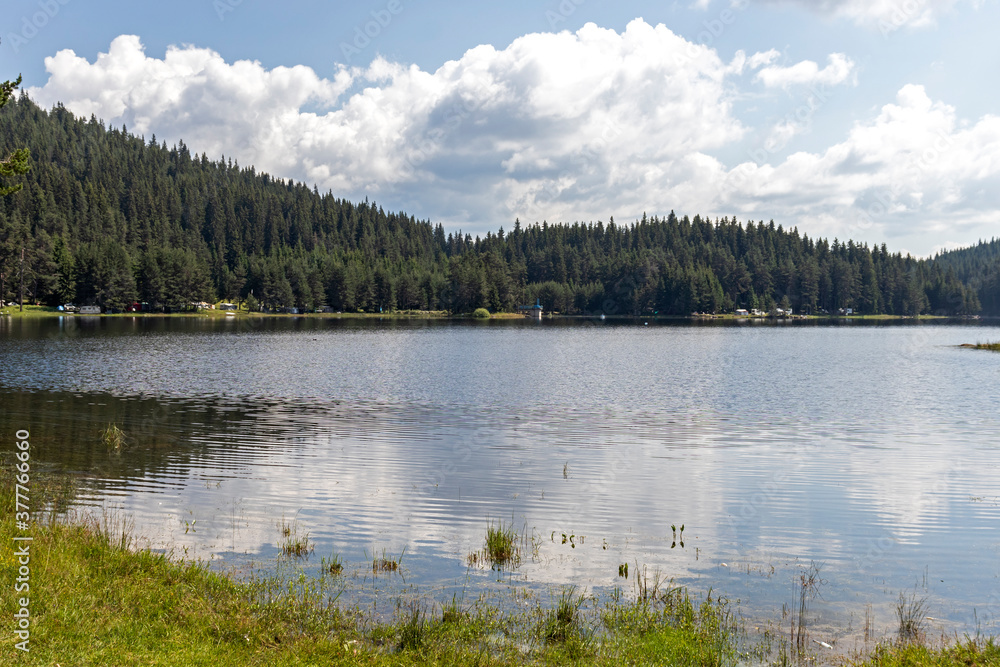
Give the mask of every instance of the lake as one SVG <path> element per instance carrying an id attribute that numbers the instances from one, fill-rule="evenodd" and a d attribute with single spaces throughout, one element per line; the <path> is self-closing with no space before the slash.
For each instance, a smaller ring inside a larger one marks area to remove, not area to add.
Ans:
<path id="1" fill-rule="evenodd" d="M 949 633 L 998 632 L 1000 604 L 1000 354 L 957 348 L 962 343 L 1000 339 L 1000 327 L 981 324 L 673 322 L 559 320 L 464 322 L 407 320 L 103 318 L 0 320 L 0 398 L 4 433 L 30 429 L 33 466 L 74 480 L 76 509 L 129 516 L 148 545 L 232 571 L 319 572 L 322 559 L 337 554 L 344 562 L 341 602 L 387 612 L 398 596 L 415 595 L 441 602 L 518 590 L 545 601 L 569 584 L 598 595 L 631 588 L 642 569 L 702 593 L 710 589 L 738 601 L 743 616 L 784 625 L 783 610 L 798 609 L 801 575 L 819 569 L 818 586 L 809 600 L 810 627 L 818 638 L 854 643 L 867 626 L 880 635 L 893 633 L 898 596 L 927 600 L 928 629 Z M 482 549 L 487 525 L 503 520 L 523 534 L 520 565 L 499 570 L 469 564 L 469 554 Z M 284 527 L 307 537 L 314 550 L 306 560 L 281 556 Z M 121 452 L 109 451 L 99 434 L 110 422 L 120 425 L 129 441 Z M 402 557 L 399 572 L 372 574 L 373 557 Z M 632 579 L 618 576 L 622 563 L 630 563 Z"/>

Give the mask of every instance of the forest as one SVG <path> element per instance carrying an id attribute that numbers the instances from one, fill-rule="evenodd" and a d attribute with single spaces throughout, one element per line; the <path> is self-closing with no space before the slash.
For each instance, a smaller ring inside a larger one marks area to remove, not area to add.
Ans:
<path id="1" fill-rule="evenodd" d="M 1000 240 L 922 260 L 853 242 L 809 237 L 779 223 L 669 214 L 627 222 L 521 223 L 476 237 L 370 203 L 350 202 L 301 183 L 273 177 L 232 161 L 193 154 L 182 141 L 173 146 L 130 134 L 127 128 L 109 128 L 98 118 L 79 119 L 59 104 L 47 112 L 21 93 L 0 111 L 0 156 L 24 147 L 30 151 L 30 171 L 4 181 L 24 185 L 20 192 L 0 198 L 0 300 L 17 300 L 22 283 L 24 303 L 95 305 L 118 311 L 140 302 L 155 310 L 181 311 L 194 302 L 240 301 L 256 309 L 330 309 L 341 311 L 443 310 L 461 314 L 482 306 L 497 313 L 540 301 L 545 310 L 568 314 L 673 315 L 783 306 L 805 314 L 852 308 L 859 314 L 940 315 L 1000 314 Z"/>

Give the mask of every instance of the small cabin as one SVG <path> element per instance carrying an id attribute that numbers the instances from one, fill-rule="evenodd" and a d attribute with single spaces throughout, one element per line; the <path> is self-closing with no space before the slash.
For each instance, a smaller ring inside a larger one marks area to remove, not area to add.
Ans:
<path id="1" fill-rule="evenodd" d="M 542 319 L 543 311 L 542 307 L 540 304 L 540 300 L 536 300 L 536 305 L 530 305 L 518 306 L 518 311 L 522 313 L 525 317 L 533 319 Z"/>

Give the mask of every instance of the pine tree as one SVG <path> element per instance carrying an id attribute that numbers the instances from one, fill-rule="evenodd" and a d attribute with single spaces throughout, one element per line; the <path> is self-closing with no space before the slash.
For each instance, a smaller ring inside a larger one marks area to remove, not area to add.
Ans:
<path id="1" fill-rule="evenodd" d="M 26 174 L 30 168 L 28 162 L 30 155 L 28 148 L 19 148 L 6 158 L 0 159 L 0 178 L 8 178 L 14 176 Z M 4 81 L 0 86 L 0 110 L 11 100 L 14 91 L 21 83 L 23 77 L 19 76 L 15 81 Z M 5 187 L 0 181 L 0 196 L 5 196 L 21 190 L 22 184 L 16 184 Z"/>

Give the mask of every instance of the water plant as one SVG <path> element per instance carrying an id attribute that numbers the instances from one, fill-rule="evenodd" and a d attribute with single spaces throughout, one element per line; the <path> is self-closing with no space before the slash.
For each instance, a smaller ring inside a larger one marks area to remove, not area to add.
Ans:
<path id="1" fill-rule="evenodd" d="M 309 541 L 308 534 L 303 536 L 291 536 L 282 543 L 281 548 L 282 554 L 287 556 L 304 557 L 314 550 L 314 545 Z"/>
<path id="2" fill-rule="evenodd" d="M 506 525 L 502 520 L 495 523 L 491 521 L 487 528 L 484 552 L 486 558 L 493 568 L 501 568 L 509 566 L 516 567 L 520 562 L 521 558 L 519 545 L 520 537 L 512 522 Z"/>
<path id="3" fill-rule="evenodd" d="M 924 634 L 924 622 L 927 610 L 927 598 L 917 598 L 915 593 L 908 598 L 901 592 L 896 605 L 896 615 L 899 622 L 898 633 L 900 641 L 904 643 L 916 642 L 922 639 Z"/>
<path id="4" fill-rule="evenodd" d="M 791 621 L 790 635 L 792 643 L 800 656 L 804 653 L 807 635 L 806 631 L 807 625 L 806 617 L 808 600 L 817 595 L 817 588 L 822 582 L 819 576 L 821 566 L 812 562 L 807 571 L 800 575 L 800 600 L 797 626 L 794 620 Z"/>
<path id="5" fill-rule="evenodd" d="M 126 444 L 126 437 L 124 432 L 116 423 L 110 423 L 101 433 L 101 440 L 109 450 L 120 451 Z"/>
<path id="6" fill-rule="evenodd" d="M 286 522 L 283 518 L 279 525 L 280 531 L 283 538 L 279 546 L 281 550 L 282 555 L 300 558 L 306 556 L 314 550 L 314 546 L 309 539 L 308 533 L 299 537 L 297 533 L 297 528 L 294 522 Z"/>
<path id="7" fill-rule="evenodd" d="M 384 548 L 380 557 L 373 558 L 372 565 L 372 569 L 374 573 L 387 572 L 395 572 L 399 570 L 406 548 L 404 546 L 398 558 L 389 556 Z"/>
<path id="8" fill-rule="evenodd" d="M 334 575 L 338 575 L 342 573 L 344 568 L 343 562 L 340 556 L 334 551 L 329 558 L 321 558 L 321 565 L 324 571 Z"/>
<path id="9" fill-rule="evenodd" d="M 659 588 L 668 582 L 668 578 L 657 569 L 653 573 L 651 580 L 648 575 L 647 568 L 644 564 L 641 570 L 636 574 L 635 583 L 637 594 L 637 599 L 641 601 L 654 601 L 669 593 L 671 589 L 666 589 L 662 595 Z M 636 564 L 638 571 L 638 561 Z"/>

